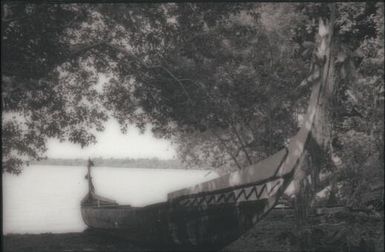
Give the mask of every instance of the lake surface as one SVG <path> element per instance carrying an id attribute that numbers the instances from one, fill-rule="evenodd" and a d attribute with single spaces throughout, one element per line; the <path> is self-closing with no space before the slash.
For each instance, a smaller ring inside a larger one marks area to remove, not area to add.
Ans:
<path id="1" fill-rule="evenodd" d="M 83 231 L 86 227 L 82 220 L 80 212 L 80 201 L 87 192 L 87 180 L 85 180 L 86 168 L 75 166 L 45 166 L 33 165 L 25 168 L 21 175 L 17 176 L 3 173 L 3 234 L 14 233 L 40 233 L 49 232 L 58 233 Z M 111 198 L 122 204 L 129 204 L 133 206 L 142 206 L 166 200 L 168 192 L 197 184 L 218 177 L 217 173 L 204 170 L 151 169 L 103 167 L 94 167 L 92 172 L 96 193 L 102 196 Z"/>

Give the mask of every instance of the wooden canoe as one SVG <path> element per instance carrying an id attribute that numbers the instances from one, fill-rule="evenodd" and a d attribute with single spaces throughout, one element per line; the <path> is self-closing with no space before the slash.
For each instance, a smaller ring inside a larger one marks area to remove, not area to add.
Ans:
<path id="1" fill-rule="evenodd" d="M 256 183 L 241 184 L 210 191 L 204 191 L 197 193 L 175 197 L 168 195 L 168 201 L 143 207 L 132 207 L 128 205 L 118 205 L 115 201 L 101 197 L 91 192 L 84 198 L 81 204 L 81 211 L 84 222 L 91 228 L 116 234 L 128 240 L 139 242 L 163 245 L 179 245 L 185 247 L 198 247 L 202 246 L 206 248 L 221 247 L 236 239 L 243 233 L 250 228 L 259 220 L 269 207 L 275 203 L 276 195 L 285 180 L 281 177 L 275 177 Z M 264 161 L 260 167 L 264 168 L 274 164 L 277 168 L 284 160 L 288 152 L 284 150 Z M 223 178 L 214 179 L 214 181 L 223 183 Z"/>

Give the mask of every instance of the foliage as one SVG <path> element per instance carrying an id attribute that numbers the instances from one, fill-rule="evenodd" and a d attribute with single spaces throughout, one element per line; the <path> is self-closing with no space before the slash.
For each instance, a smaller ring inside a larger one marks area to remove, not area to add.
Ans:
<path id="1" fill-rule="evenodd" d="M 383 178 L 384 164 L 384 123 L 383 119 L 384 111 L 384 23 L 384 3 L 368 3 L 348 6 L 342 4 L 340 9 L 344 10 L 343 23 L 341 33 L 347 36 L 346 42 L 359 56 L 356 62 L 356 69 L 357 73 L 353 75 L 356 79 L 350 79 L 347 83 L 342 83 L 339 93 L 340 100 L 336 102 L 335 127 L 336 134 L 335 142 L 339 143 L 336 147 L 336 152 L 343 161 L 342 168 L 353 176 L 345 176 L 345 180 L 352 183 L 345 183 L 341 190 L 347 192 L 351 187 L 356 189 L 344 194 L 349 205 L 367 200 L 359 194 L 371 192 L 370 186 L 375 185 L 379 176 Z"/>
<path id="2" fill-rule="evenodd" d="M 95 141 L 93 131 L 102 129 L 108 113 L 119 120 L 123 131 L 134 122 L 141 130 L 150 122 L 156 136 L 171 139 L 178 146 L 179 158 L 191 164 L 226 169 L 237 169 L 258 161 L 283 147 L 286 140 L 297 131 L 299 119 L 305 111 L 309 87 L 297 88 L 310 69 L 318 18 L 329 16 L 327 5 L 320 3 L 180 3 L 120 4 L 38 4 L 8 3 L 2 5 L 3 17 L 3 43 L 2 47 L 3 85 L 2 101 L 3 109 L 3 166 L 6 171 L 19 172 L 24 159 L 40 159 L 45 151 L 45 141 L 50 137 L 73 141 L 84 146 Z M 374 153 L 383 153 L 383 123 L 382 119 L 384 95 L 383 82 L 384 46 L 383 3 L 338 3 L 336 26 L 338 42 L 356 66 L 341 67 L 338 74 L 345 77 L 338 83 L 333 106 L 333 154 L 341 159 L 345 170 L 363 162 Z M 101 75 L 109 80 L 105 83 L 97 83 Z M 352 147 L 365 143 L 353 153 Z"/>
<path id="3" fill-rule="evenodd" d="M 340 67 L 336 61 L 337 75 L 337 88 L 334 93 L 331 122 L 332 126 L 332 146 L 330 156 L 335 160 L 334 165 L 325 166 L 325 168 L 333 171 L 334 177 L 332 189 L 339 196 L 339 200 L 349 205 L 363 205 L 365 198 L 361 196 L 370 192 L 371 185 L 378 183 L 377 178 L 383 176 L 384 166 L 383 150 L 384 137 L 383 133 L 384 127 L 383 121 L 384 105 L 384 23 L 384 3 L 368 3 L 337 3 L 336 35 L 341 55 L 346 55 L 346 60 L 337 55 L 337 61 L 351 62 L 347 67 Z M 321 4 L 310 5 L 304 4 L 299 8 L 308 20 L 297 29 L 297 39 L 301 39 L 314 31 L 314 25 L 309 25 L 314 18 L 327 15 Z M 302 51 L 307 50 L 302 47 Z"/>
<path id="4" fill-rule="evenodd" d="M 27 4 L 9 2 L 2 4 L 2 64 L 2 110 L 3 114 L 2 129 L 2 151 L 3 155 L 2 164 L 3 170 L 14 173 L 20 173 L 24 161 L 31 159 L 40 159 L 46 150 L 45 144 L 48 137 L 53 137 L 78 143 L 84 146 L 96 140 L 91 129 L 103 130 L 102 122 L 106 120 L 106 116 L 98 101 L 98 93 L 95 88 L 97 81 L 97 73 L 92 69 L 84 67 L 87 63 L 72 46 L 74 30 L 81 30 L 85 23 L 96 21 L 90 19 L 86 5 Z"/>
<path id="5" fill-rule="evenodd" d="M 181 158 L 196 163 L 208 162 L 215 167 L 231 166 L 241 168 L 260 159 L 282 147 L 287 136 L 294 132 L 296 123 L 290 112 L 293 101 L 288 93 L 303 77 L 305 72 L 301 59 L 293 58 L 294 46 L 290 39 L 280 34 L 286 28 L 276 31 L 268 31 L 260 17 L 262 10 L 259 4 L 186 4 L 172 5 L 164 20 L 174 19 L 171 25 L 166 23 L 162 30 L 169 36 L 162 39 L 163 33 L 153 32 L 154 41 L 168 40 L 167 44 L 159 43 L 156 54 L 150 49 L 156 46 L 142 42 L 136 55 L 147 55 L 146 60 L 135 60 L 135 64 L 126 69 L 120 71 L 117 79 L 111 81 L 107 87 L 107 104 L 113 111 L 123 125 L 134 122 L 140 127 L 150 121 L 153 126 L 153 130 L 158 136 L 171 138 L 178 144 Z M 151 26 L 150 12 L 146 12 L 147 24 Z M 287 127 L 281 128 L 281 121 L 285 121 Z M 289 77 L 293 71 L 299 74 Z M 288 47 L 282 47 L 282 43 L 287 43 Z M 280 6 L 282 13 L 285 6 Z M 278 88 L 283 92 L 275 92 Z M 130 45 L 135 45 L 135 40 Z"/>

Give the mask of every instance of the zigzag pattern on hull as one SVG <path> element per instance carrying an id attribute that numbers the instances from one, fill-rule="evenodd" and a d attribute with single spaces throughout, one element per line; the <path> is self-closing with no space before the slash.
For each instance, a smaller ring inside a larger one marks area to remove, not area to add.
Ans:
<path id="1" fill-rule="evenodd" d="M 226 190 L 219 192 L 210 192 L 191 195 L 176 202 L 180 207 L 193 207 L 215 205 L 229 203 L 237 203 L 245 201 L 252 201 L 269 198 L 270 196 L 274 194 L 283 183 L 283 178 L 278 178 L 269 182 L 261 184 L 259 183 L 244 186 L 236 189 L 230 188 Z"/>

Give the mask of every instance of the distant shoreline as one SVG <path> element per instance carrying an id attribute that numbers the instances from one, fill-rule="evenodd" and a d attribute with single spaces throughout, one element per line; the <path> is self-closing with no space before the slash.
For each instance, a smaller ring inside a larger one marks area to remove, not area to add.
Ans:
<path id="1" fill-rule="evenodd" d="M 128 158 L 124 159 L 118 158 L 111 158 L 107 159 L 103 158 L 94 158 L 92 160 L 96 167 L 109 167 L 132 168 L 139 168 L 162 169 L 191 169 L 208 170 L 212 170 L 207 167 L 188 167 L 180 162 L 180 161 L 175 159 L 163 160 L 156 158 L 148 158 L 132 159 Z M 65 159 L 53 158 L 49 158 L 44 160 L 31 162 L 30 165 L 45 165 L 68 166 L 87 166 L 87 159 Z"/>

